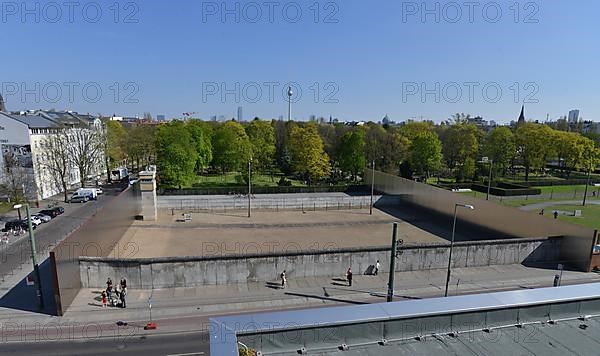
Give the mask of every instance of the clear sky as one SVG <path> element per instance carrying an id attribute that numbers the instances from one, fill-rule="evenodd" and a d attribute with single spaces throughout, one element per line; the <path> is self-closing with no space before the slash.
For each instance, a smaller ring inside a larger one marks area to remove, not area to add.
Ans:
<path id="1" fill-rule="evenodd" d="M 505 123 L 517 117 L 524 101 L 527 119 L 556 118 L 577 107 L 586 119 L 600 120 L 598 97 L 600 90 L 599 1 L 554 1 L 436 2 L 340 0 L 334 1 L 185 1 L 95 1 L 66 2 L 1 2 L 0 92 L 4 95 L 9 110 L 52 108 L 104 114 L 140 115 L 146 112 L 174 117 L 184 112 L 197 112 L 195 116 L 207 119 L 214 115 L 236 116 L 238 106 L 243 106 L 243 118 L 287 116 L 286 83 L 294 82 L 293 118 L 305 120 L 311 115 L 353 120 L 380 120 L 386 113 L 397 122 L 409 118 L 443 120 L 458 111 Z"/>

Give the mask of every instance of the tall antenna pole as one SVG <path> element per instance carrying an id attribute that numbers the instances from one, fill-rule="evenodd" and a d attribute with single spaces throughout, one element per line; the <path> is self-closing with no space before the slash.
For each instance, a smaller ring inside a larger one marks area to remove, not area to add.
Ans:
<path id="1" fill-rule="evenodd" d="M 291 121 L 291 98 L 293 94 L 293 92 L 291 88 L 289 85 L 287 94 L 288 96 L 288 121 Z"/>

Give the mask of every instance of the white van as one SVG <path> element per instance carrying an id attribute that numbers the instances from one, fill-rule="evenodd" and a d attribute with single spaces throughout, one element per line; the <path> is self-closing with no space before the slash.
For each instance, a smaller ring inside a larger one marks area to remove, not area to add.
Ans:
<path id="1" fill-rule="evenodd" d="M 94 188 L 79 188 L 76 193 L 76 195 L 78 195 L 87 196 L 89 200 L 97 200 L 97 190 Z"/>

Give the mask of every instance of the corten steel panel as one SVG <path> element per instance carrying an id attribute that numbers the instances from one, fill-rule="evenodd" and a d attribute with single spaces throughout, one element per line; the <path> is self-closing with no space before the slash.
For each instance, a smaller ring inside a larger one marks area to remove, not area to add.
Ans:
<path id="1" fill-rule="evenodd" d="M 211 354 L 226 355 L 236 355 L 237 338 L 256 337 L 266 333 L 286 332 L 297 337 L 289 339 L 306 342 L 319 343 L 312 335 L 309 339 L 306 333 L 292 333 L 298 330 L 314 330 L 318 328 L 334 330 L 344 325 L 374 323 L 386 323 L 386 337 L 411 337 L 415 332 L 422 335 L 430 333 L 444 333 L 452 331 L 451 318 L 464 312 L 463 319 L 455 317 L 459 331 L 463 331 L 465 317 L 474 316 L 479 312 L 482 317 L 495 311 L 506 314 L 490 316 L 490 326 L 499 325 L 513 325 L 519 322 L 532 322 L 547 321 L 553 304 L 562 303 L 585 304 L 586 311 L 592 314 L 598 314 L 597 301 L 600 297 L 600 283 L 587 284 L 492 293 L 447 297 L 353 306 L 341 306 L 317 309 L 270 312 L 265 313 L 233 315 L 210 319 Z M 565 316 L 575 319 L 581 315 L 581 310 L 564 305 L 554 307 Z M 315 335 L 330 338 L 328 333 L 320 333 Z M 515 310 L 519 313 L 518 320 Z"/>
<path id="2" fill-rule="evenodd" d="M 572 266 L 582 270 L 588 271 L 590 267 L 592 250 L 596 234 L 595 230 L 556 220 L 492 202 L 458 194 L 446 190 L 381 172 L 375 171 L 375 189 L 386 194 L 397 196 L 400 200 L 399 204 L 429 210 L 434 214 L 448 217 L 448 222 L 453 216 L 456 203 L 474 205 L 475 211 L 458 207 L 457 219 L 461 222 L 492 232 L 496 235 L 505 238 L 539 238 L 555 236 L 561 236 L 565 238 L 561 246 L 561 259 Z M 367 184 L 371 184 L 372 170 L 366 169 L 365 175 Z"/>
<path id="3" fill-rule="evenodd" d="M 81 288 L 79 261 L 79 256 L 102 257 L 107 257 L 127 230 L 131 226 L 140 210 L 139 203 L 139 188 L 131 186 L 107 203 L 91 218 L 59 244 L 50 252 L 53 271 L 56 277 L 55 290 L 55 298 L 57 302 L 57 314 L 62 316 L 74 299 Z"/>

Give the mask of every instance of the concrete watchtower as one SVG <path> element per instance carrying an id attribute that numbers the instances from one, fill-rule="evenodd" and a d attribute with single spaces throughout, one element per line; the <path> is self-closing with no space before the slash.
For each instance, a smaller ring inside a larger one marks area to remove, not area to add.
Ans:
<path id="1" fill-rule="evenodd" d="M 156 171 L 149 170 L 145 171 L 139 172 L 139 178 L 141 195 L 142 207 L 142 216 L 143 220 L 148 220 L 155 221 L 157 218 L 157 207 L 156 184 Z"/>

